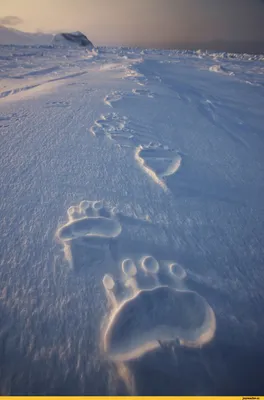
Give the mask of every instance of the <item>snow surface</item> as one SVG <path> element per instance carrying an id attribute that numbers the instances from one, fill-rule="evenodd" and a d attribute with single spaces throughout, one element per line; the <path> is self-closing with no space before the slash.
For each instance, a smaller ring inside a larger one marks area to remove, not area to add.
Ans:
<path id="1" fill-rule="evenodd" d="M 106 395 L 113 394 L 174 395 L 259 395 L 263 389 L 262 370 L 264 351 L 263 285 L 264 247 L 263 228 L 264 206 L 264 141 L 264 69 L 263 56 L 258 56 L 119 48 L 102 48 L 98 55 L 82 49 L 0 46 L 1 220 L 1 246 L 0 293 L 1 323 L 0 328 L 1 362 L 0 384 L 1 394 Z"/>

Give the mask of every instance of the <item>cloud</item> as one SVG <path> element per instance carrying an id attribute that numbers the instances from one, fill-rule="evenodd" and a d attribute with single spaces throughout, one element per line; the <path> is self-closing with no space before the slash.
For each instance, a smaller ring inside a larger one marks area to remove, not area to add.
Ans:
<path id="1" fill-rule="evenodd" d="M 12 26 L 14 26 L 22 23 L 23 21 L 22 19 L 16 16 L 6 16 L 4 17 L 0 17 L 0 24 Z"/>

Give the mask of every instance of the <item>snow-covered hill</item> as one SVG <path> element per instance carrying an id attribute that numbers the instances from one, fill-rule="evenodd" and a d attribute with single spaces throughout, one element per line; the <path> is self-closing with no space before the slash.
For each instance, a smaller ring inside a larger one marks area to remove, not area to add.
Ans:
<path id="1" fill-rule="evenodd" d="M 254 395 L 264 392 L 262 370 L 264 341 L 263 294 L 264 239 L 263 232 L 264 204 L 264 130 L 264 64 L 262 56 L 117 48 L 105 48 L 98 55 L 80 47 L 27 47 L 1 46 L 0 51 L 0 184 L 1 192 L 0 215 L 2 237 L 0 244 L 0 394 L 95 395 L 123 394 L 156 395 Z"/>
<path id="2" fill-rule="evenodd" d="M 53 34 L 35 33 L 28 33 L 17 30 L 12 28 L 8 28 L 0 24 L 0 45 L 32 46 L 45 45 L 51 45 L 61 47 L 84 47 L 89 50 L 93 50 L 94 46 L 90 40 L 81 32 L 74 32 Z"/>
<path id="3" fill-rule="evenodd" d="M 24 45 L 22 46 L 28 45 L 32 46 L 37 45 L 47 45 L 51 43 L 53 37 L 54 36 L 50 34 L 36 33 L 28 33 L 17 30 L 12 28 L 8 28 L 2 25 L 0 25 L 0 45 Z"/>

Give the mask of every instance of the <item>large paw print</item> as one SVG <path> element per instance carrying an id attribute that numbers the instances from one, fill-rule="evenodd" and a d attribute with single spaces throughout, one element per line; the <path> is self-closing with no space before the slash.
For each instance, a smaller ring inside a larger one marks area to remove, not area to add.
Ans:
<path id="1" fill-rule="evenodd" d="M 111 275 L 104 275 L 103 282 L 106 293 L 112 307 L 112 311 L 103 334 L 103 348 L 109 358 L 115 361 L 127 361 L 138 357 L 160 346 L 161 342 L 177 341 L 180 345 L 198 347 L 210 341 L 214 336 L 216 325 L 214 312 L 205 299 L 195 292 L 184 289 L 184 280 L 187 272 L 177 263 L 168 263 L 166 275 L 167 275 L 166 284 L 160 283 L 160 265 L 156 259 L 151 256 L 145 256 L 140 260 L 139 269 L 131 259 L 123 260 L 121 273 L 122 277 L 121 282 L 115 281 Z"/>
<path id="2" fill-rule="evenodd" d="M 68 222 L 58 229 L 56 235 L 59 240 L 64 246 L 64 255 L 72 267 L 74 263 L 73 251 L 74 245 L 76 248 L 76 242 L 85 240 L 86 246 L 90 246 L 89 254 L 95 257 L 97 253 L 102 253 L 102 246 L 110 240 L 118 237 L 122 229 L 120 222 L 116 217 L 113 211 L 104 207 L 102 201 L 83 201 L 77 206 L 73 206 L 68 209 Z M 95 246 L 98 250 L 94 250 Z M 93 251 L 91 248 L 92 245 Z"/>

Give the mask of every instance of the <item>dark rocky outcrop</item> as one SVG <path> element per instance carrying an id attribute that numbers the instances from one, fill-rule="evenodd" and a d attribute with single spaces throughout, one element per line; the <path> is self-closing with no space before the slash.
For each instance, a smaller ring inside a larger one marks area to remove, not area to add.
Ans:
<path id="1" fill-rule="evenodd" d="M 82 33 L 78 31 L 77 32 L 63 33 L 58 34 L 54 36 L 53 43 L 54 44 L 63 46 L 72 45 L 77 45 L 85 47 L 89 47 L 88 48 L 93 50 L 94 46 L 90 40 Z"/>

